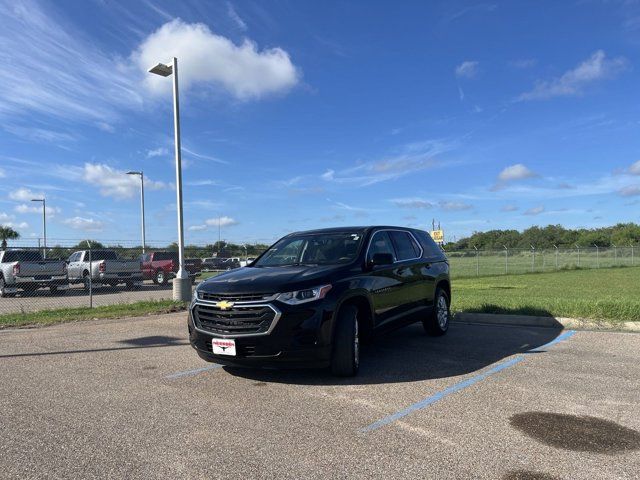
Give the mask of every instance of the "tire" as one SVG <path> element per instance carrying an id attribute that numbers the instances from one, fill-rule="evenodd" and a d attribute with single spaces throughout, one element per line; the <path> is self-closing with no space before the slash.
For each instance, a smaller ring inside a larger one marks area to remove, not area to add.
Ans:
<path id="1" fill-rule="evenodd" d="M 349 377 L 354 376 L 358 373 L 360 350 L 357 315 L 358 311 L 356 307 L 352 305 L 345 305 L 340 310 L 336 322 L 331 359 L 331 371 L 333 375 L 344 377 Z"/>
<path id="2" fill-rule="evenodd" d="M 136 285 L 132 282 L 125 282 L 125 289 L 128 290 L 134 290 L 135 286 Z"/>
<path id="3" fill-rule="evenodd" d="M 431 336 L 441 336 L 447 333 L 449 327 L 451 315 L 450 312 L 450 300 L 445 290 L 439 287 L 436 290 L 434 298 L 434 306 L 428 317 L 422 321 L 426 333 Z"/>
<path id="4" fill-rule="evenodd" d="M 66 289 L 62 290 L 59 290 L 56 286 L 52 286 L 51 285 L 50 290 L 51 295 L 64 295 L 68 292 L 67 291 Z"/>
<path id="5" fill-rule="evenodd" d="M 154 278 L 154 282 L 159 285 L 163 286 L 167 284 L 167 276 L 163 269 L 158 269 L 155 273 Z"/>
<path id="6" fill-rule="evenodd" d="M 3 298 L 11 297 L 15 296 L 15 293 L 7 293 L 5 289 L 6 287 L 4 277 L 0 276 L 0 297 L 5 297 Z"/>
<path id="7" fill-rule="evenodd" d="M 83 286 L 85 291 L 87 292 L 90 290 L 90 286 L 91 280 L 89 277 L 89 273 L 85 271 L 83 274 Z"/>

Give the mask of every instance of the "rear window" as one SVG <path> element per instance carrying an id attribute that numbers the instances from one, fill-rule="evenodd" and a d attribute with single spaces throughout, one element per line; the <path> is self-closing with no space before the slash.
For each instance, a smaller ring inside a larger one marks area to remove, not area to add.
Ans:
<path id="1" fill-rule="evenodd" d="M 156 261 L 171 260 L 177 260 L 178 256 L 177 252 L 155 252 L 153 255 L 153 259 Z"/>
<path id="2" fill-rule="evenodd" d="M 30 261 L 36 262 L 43 260 L 42 254 L 38 251 L 6 251 L 3 258 L 3 262 Z"/>
<path id="3" fill-rule="evenodd" d="M 97 260 L 116 260 L 118 259 L 117 255 L 115 251 L 101 250 L 94 250 L 92 251 L 91 252 L 91 258 Z M 87 257 L 88 259 L 88 255 L 87 253 Z"/>
<path id="4" fill-rule="evenodd" d="M 419 246 L 411 234 L 403 231 L 391 231 L 390 234 L 396 249 L 397 255 L 399 261 L 414 259 L 420 257 L 421 252 Z"/>

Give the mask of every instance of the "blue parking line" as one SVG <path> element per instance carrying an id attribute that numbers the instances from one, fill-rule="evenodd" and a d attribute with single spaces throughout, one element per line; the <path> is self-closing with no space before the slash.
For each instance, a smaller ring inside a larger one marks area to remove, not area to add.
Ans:
<path id="1" fill-rule="evenodd" d="M 168 379 L 173 379 L 191 376 L 196 375 L 203 372 L 217 369 L 222 367 L 222 365 L 215 364 L 195 369 L 178 372 L 164 377 Z"/>
<path id="2" fill-rule="evenodd" d="M 540 352 L 544 351 L 551 346 L 552 346 L 569 338 L 574 335 L 576 331 L 570 330 L 565 332 L 546 344 L 532 349 L 527 352 Z"/>
<path id="3" fill-rule="evenodd" d="M 525 360 L 525 356 L 518 356 L 499 364 L 489 370 L 478 375 L 447 388 L 433 395 L 406 408 L 373 423 L 361 429 L 360 432 L 365 433 L 373 431 L 378 429 L 423 408 L 427 407 L 445 398 L 450 395 L 473 385 L 501 371 Z M 567 339 L 574 335 L 576 331 L 567 331 L 552 341 L 546 344 L 526 352 L 539 352 L 543 351 L 547 348 Z"/>

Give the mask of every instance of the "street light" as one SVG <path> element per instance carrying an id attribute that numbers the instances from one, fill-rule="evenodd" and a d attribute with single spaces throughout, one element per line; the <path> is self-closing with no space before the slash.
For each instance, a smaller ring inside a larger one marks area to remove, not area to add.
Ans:
<path id="1" fill-rule="evenodd" d="M 126 175 L 136 175 L 140 177 L 141 185 L 141 206 L 142 238 L 142 252 L 144 255 L 146 246 L 145 223 L 145 215 L 144 192 L 144 179 L 143 172 L 133 171 L 129 171 Z"/>
<path id="2" fill-rule="evenodd" d="M 178 241 L 179 269 L 173 282 L 173 296 L 174 300 L 183 301 L 189 301 L 191 298 L 191 286 L 188 274 L 185 268 L 184 255 L 183 210 L 183 205 L 181 159 L 180 128 L 179 115 L 178 76 L 178 62 L 176 57 L 173 57 L 171 65 L 167 65 L 160 63 L 150 69 L 150 73 L 166 77 L 173 74 L 173 96 L 174 118 L 175 153 L 176 175 L 177 210 L 178 228 Z"/>
<path id="3" fill-rule="evenodd" d="M 31 199 L 32 202 L 42 202 L 43 214 L 43 244 L 44 242 L 43 258 L 46 259 L 46 251 L 47 247 L 46 238 L 46 200 L 44 197 L 40 199 Z"/>

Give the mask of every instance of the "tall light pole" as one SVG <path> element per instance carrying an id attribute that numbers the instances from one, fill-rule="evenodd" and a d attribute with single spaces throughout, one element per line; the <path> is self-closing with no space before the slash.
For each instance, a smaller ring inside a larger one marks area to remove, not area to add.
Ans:
<path id="1" fill-rule="evenodd" d="M 43 247 L 44 245 L 43 254 L 43 258 L 46 259 L 47 242 L 46 241 L 46 200 L 44 197 L 40 199 L 31 199 L 32 202 L 41 202 L 42 204 L 43 218 Z"/>
<path id="2" fill-rule="evenodd" d="M 142 231 L 142 253 L 145 253 L 146 242 L 145 223 L 145 214 L 144 191 L 144 177 L 142 171 L 130 171 L 126 173 L 129 175 L 136 175 L 140 177 L 141 185 L 141 219 L 142 227 L 141 225 Z"/>
<path id="3" fill-rule="evenodd" d="M 178 60 L 174 56 L 170 65 L 160 63 L 150 69 L 149 72 L 155 74 L 165 77 L 169 76 L 173 74 L 173 96 L 174 118 L 175 153 L 176 175 L 177 213 L 178 227 L 178 239 L 179 269 L 173 282 L 173 296 L 174 300 L 183 301 L 189 301 L 191 298 L 191 286 L 188 274 L 185 268 L 184 255 L 183 210 L 182 176 L 181 165 L 181 153 L 180 132 L 179 109 L 178 80 Z"/>

